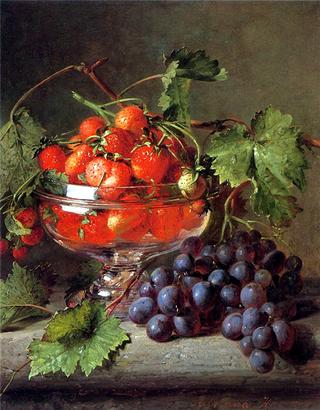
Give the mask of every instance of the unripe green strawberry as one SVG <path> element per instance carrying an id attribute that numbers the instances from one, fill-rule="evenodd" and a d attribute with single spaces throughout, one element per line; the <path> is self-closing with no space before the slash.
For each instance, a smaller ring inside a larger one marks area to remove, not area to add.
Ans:
<path id="1" fill-rule="evenodd" d="M 182 194 L 189 199 L 197 199 L 201 197 L 205 192 L 207 188 L 207 184 L 206 179 L 202 176 L 198 176 L 195 170 L 191 168 L 186 168 L 182 170 L 182 174 L 178 181 L 178 186 Z"/>

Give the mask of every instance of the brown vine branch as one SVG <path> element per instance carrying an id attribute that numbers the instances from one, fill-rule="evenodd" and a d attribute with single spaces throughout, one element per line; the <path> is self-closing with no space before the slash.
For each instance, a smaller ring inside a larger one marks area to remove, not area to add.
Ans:
<path id="1" fill-rule="evenodd" d="M 122 293 L 114 300 L 109 304 L 105 308 L 107 313 L 110 315 L 119 304 L 126 297 L 128 297 L 132 288 L 140 278 L 144 271 L 150 266 L 151 262 L 149 262 L 149 263 L 145 265 L 137 271 L 129 281 L 126 287 Z"/>
<path id="2" fill-rule="evenodd" d="M 31 360 L 28 360 L 28 361 L 22 364 L 18 369 L 14 370 L 8 382 L 3 389 L 0 395 L 1 398 L 2 396 L 7 390 L 9 388 L 15 377 L 19 372 L 31 362 Z"/>

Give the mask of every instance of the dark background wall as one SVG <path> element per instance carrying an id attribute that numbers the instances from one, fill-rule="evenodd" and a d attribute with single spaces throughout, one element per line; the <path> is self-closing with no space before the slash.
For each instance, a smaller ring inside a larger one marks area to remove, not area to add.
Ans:
<path id="1" fill-rule="evenodd" d="M 2 122 L 4 122 L 13 103 L 28 88 L 49 74 L 64 66 L 82 61 L 91 62 L 102 56 L 108 56 L 110 60 L 100 73 L 115 90 L 120 90 L 130 83 L 145 76 L 162 71 L 162 54 L 168 52 L 173 48 L 185 45 L 192 49 L 203 48 L 212 56 L 217 57 L 230 73 L 230 81 L 210 85 L 198 83 L 193 86 L 192 108 L 193 118 L 212 119 L 225 117 L 229 114 L 235 114 L 247 120 L 258 110 L 271 103 L 285 112 L 291 113 L 298 125 L 311 134 L 320 135 L 319 122 L 320 92 L 320 2 L 262 2 L 160 1 L 23 1 L 3 1 L 1 5 L 2 35 L 1 75 L 2 79 Z M 70 90 L 76 90 L 91 99 L 102 101 L 106 98 L 87 78 L 78 74 L 68 74 L 36 94 L 28 103 L 46 127 L 53 132 L 64 131 L 75 127 L 87 111 L 71 99 Z M 306 261 L 306 270 L 309 275 L 320 273 L 320 218 L 319 159 L 310 156 L 312 170 L 308 171 L 308 188 L 300 202 L 305 209 L 304 213 L 298 216 L 288 233 L 287 238 L 294 251 L 302 255 Z M 154 110 L 161 86 L 157 82 L 135 90 L 135 95 L 142 96 Z"/>

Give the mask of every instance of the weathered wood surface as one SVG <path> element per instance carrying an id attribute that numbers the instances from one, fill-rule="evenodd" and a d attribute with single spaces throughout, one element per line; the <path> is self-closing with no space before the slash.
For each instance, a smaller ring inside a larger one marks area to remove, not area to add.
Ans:
<path id="1" fill-rule="evenodd" d="M 194 338 L 183 338 L 164 343 L 156 343 L 147 338 L 144 327 L 139 327 L 124 321 L 123 326 L 131 335 L 132 343 L 126 345 L 116 358 L 115 362 L 96 370 L 87 378 L 79 373 L 68 378 L 61 374 L 37 377 L 28 382 L 28 366 L 16 376 L 11 389 L 43 389 L 47 390 L 82 389 L 101 389 L 105 391 L 152 390 L 210 389 L 239 388 L 248 390 L 275 391 L 287 390 L 298 391 L 310 391 L 319 389 L 320 365 L 320 311 L 317 310 L 306 317 L 293 322 L 299 332 L 299 352 L 288 362 L 276 355 L 275 369 L 270 374 L 260 375 L 251 370 L 247 360 L 239 351 L 237 343 L 226 340 L 219 334 Z M 3 384 L 11 376 L 12 372 L 27 360 L 26 348 L 32 339 L 41 337 L 46 322 L 42 321 L 31 325 L 23 330 L 1 334 L 1 376 Z M 314 298 L 312 303 L 319 308 L 319 298 Z"/>

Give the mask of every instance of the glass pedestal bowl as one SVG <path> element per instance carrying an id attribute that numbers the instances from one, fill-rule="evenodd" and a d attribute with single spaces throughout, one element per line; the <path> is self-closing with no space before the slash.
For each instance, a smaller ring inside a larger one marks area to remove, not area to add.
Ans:
<path id="1" fill-rule="evenodd" d="M 60 245 L 74 252 L 87 255 L 104 263 L 104 271 L 96 287 L 98 297 L 110 300 L 118 294 L 136 275 L 141 273 L 148 262 L 151 258 L 177 250 L 183 240 L 187 237 L 200 235 L 206 227 L 209 217 L 209 212 L 200 214 L 195 208 L 195 201 L 191 201 L 182 196 L 176 184 L 168 184 L 149 186 L 140 186 L 118 187 L 111 192 L 102 192 L 99 188 L 83 185 L 67 184 L 63 189 L 63 195 L 57 195 L 38 189 L 35 194 L 39 201 L 39 212 L 42 224 L 49 236 Z"/>

